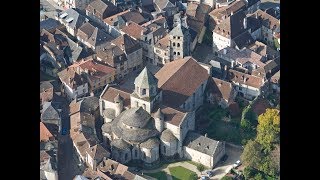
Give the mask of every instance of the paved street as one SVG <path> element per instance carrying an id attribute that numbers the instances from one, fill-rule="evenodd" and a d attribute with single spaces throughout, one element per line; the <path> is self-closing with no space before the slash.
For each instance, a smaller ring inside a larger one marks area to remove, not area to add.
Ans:
<path id="1" fill-rule="evenodd" d="M 226 153 L 228 156 L 227 160 L 223 163 L 222 164 L 220 163 L 213 169 L 214 175 L 214 176 L 209 179 L 216 180 L 220 179 L 226 175 L 229 170 L 231 170 L 233 164 L 238 160 L 240 160 L 240 155 L 242 154 L 243 150 L 241 147 L 236 147 L 230 146 L 230 145 L 226 143 Z"/>

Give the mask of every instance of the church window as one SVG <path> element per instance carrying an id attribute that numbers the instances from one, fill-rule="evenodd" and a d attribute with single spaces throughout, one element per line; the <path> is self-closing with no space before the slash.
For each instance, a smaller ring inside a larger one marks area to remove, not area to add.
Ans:
<path id="1" fill-rule="evenodd" d="M 180 55 L 180 52 L 178 52 L 177 55 Z"/>
<path id="2" fill-rule="evenodd" d="M 176 52 L 174 52 L 174 55 L 176 55 Z"/>
<path id="3" fill-rule="evenodd" d="M 126 162 L 128 158 L 128 154 L 126 152 L 125 156 L 125 160 Z"/>
<path id="4" fill-rule="evenodd" d="M 180 39 L 179 35 L 178 38 L 179 39 Z"/>
<path id="5" fill-rule="evenodd" d="M 176 39 L 176 36 L 173 36 L 173 39 Z"/>
<path id="6" fill-rule="evenodd" d="M 180 47 L 180 43 L 177 43 L 177 47 Z"/>
<path id="7" fill-rule="evenodd" d="M 142 89 L 142 95 L 145 95 L 146 93 L 146 89 Z"/>
<path id="8" fill-rule="evenodd" d="M 175 46 L 175 42 L 173 42 L 173 46 Z"/>
<path id="9" fill-rule="evenodd" d="M 138 151 L 136 149 L 135 151 L 135 157 L 139 156 L 138 155 Z"/>
<path id="10" fill-rule="evenodd" d="M 166 155 L 166 146 L 163 146 L 163 150 Z"/>

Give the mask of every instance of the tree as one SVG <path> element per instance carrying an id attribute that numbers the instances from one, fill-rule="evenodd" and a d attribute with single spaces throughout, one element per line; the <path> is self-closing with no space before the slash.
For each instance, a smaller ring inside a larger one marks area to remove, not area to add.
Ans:
<path id="1" fill-rule="evenodd" d="M 247 144 L 246 144 L 243 152 L 240 158 L 241 158 L 242 162 L 246 165 L 254 168 L 258 168 L 260 164 L 260 162 L 263 156 L 262 157 L 261 149 L 261 145 L 255 141 L 251 140 L 249 140 Z"/>
<path id="2" fill-rule="evenodd" d="M 245 168 L 243 172 L 243 174 L 246 180 L 247 179 L 252 179 L 255 175 L 257 172 L 258 171 L 253 168 L 249 166 Z"/>
<path id="3" fill-rule="evenodd" d="M 257 180 L 264 180 L 263 175 L 264 174 L 258 173 L 254 176 L 254 178 L 252 179 Z"/>
<path id="4" fill-rule="evenodd" d="M 279 111 L 276 109 L 267 109 L 265 113 L 261 114 L 258 118 L 257 134 L 256 141 L 262 145 L 263 149 L 267 152 L 271 151 L 274 145 L 274 144 L 279 143 L 280 139 L 280 120 Z"/>
<path id="5" fill-rule="evenodd" d="M 205 168 L 203 164 L 199 164 L 198 166 L 197 164 L 197 168 L 201 173 Z"/>

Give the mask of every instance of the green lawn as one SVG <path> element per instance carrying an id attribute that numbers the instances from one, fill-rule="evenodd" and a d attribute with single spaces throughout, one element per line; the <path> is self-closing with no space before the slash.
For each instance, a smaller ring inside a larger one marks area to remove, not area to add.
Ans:
<path id="1" fill-rule="evenodd" d="M 180 166 L 176 166 L 178 167 L 173 167 L 169 168 L 169 170 L 171 174 L 173 180 L 195 180 L 197 179 L 197 175 L 196 173 L 185 168 Z"/>
<path id="2" fill-rule="evenodd" d="M 199 166 L 201 164 L 190 160 L 186 160 L 188 161 L 184 161 L 187 162 L 196 166 Z M 209 169 L 210 168 L 205 166 L 204 165 L 205 169 Z"/>
<path id="3" fill-rule="evenodd" d="M 158 179 L 165 180 L 167 179 L 166 173 L 162 171 L 155 173 L 145 173 L 145 175 Z"/>

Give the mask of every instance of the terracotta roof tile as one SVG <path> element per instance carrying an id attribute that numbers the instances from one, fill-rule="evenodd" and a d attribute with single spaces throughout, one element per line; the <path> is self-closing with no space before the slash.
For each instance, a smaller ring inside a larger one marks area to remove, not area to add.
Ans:
<path id="1" fill-rule="evenodd" d="M 220 79 L 214 78 L 210 79 L 213 81 L 209 82 L 211 81 L 208 82 L 208 86 L 211 86 L 210 87 L 209 91 L 214 94 L 221 98 L 225 99 L 225 100 L 229 101 L 230 97 L 231 97 L 232 89 L 232 85 L 231 83 Z"/>
<path id="2" fill-rule="evenodd" d="M 229 73 L 228 75 L 230 80 L 233 82 L 241 84 L 244 84 L 252 87 L 259 88 L 264 85 L 264 80 L 263 78 L 251 75 L 236 71 L 231 69 L 230 71 L 229 69 Z"/>
<path id="3" fill-rule="evenodd" d="M 165 64 L 155 75 L 158 80 L 158 87 L 163 90 L 163 94 L 164 104 L 168 105 L 171 107 L 178 107 L 199 88 L 204 81 L 208 80 L 209 75 L 205 69 L 200 65 L 198 64 L 196 60 L 189 56 L 182 59 L 179 59 L 169 63 Z"/>
<path id="4" fill-rule="evenodd" d="M 179 126 L 184 118 L 184 117 L 186 114 L 186 112 L 184 112 L 181 110 L 176 109 L 166 106 L 161 106 L 161 112 L 163 113 L 164 117 L 164 121 L 176 126 Z"/>
<path id="5" fill-rule="evenodd" d="M 121 27 L 123 28 L 121 30 L 125 33 L 134 38 L 138 40 L 139 38 L 140 40 L 141 36 L 142 32 L 146 29 L 144 28 L 138 24 L 134 22 L 130 21 L 127 26 Z"/>
<path id="6" fill-rule="evenodd" d="M 54 138 L 50 131 L 49 131 L 45 125 L 41 122 L 40 123 L 40 141 L 48 141 L 52 139 L 53 138 Z"/>
<path id="7" fill-rule="evenodd" d="M 265 113 L 267 108 L 271 108 L 271 106 L 268 101 L 268 100 L 260 98 L 256 100 L 252 106 L 253 113 L 254 111 L 258 116 L 264 113 Z"/>
<path id="8" fill-rule="evenodd" d="M 128 90 L 124 89 L 120 89 L 120 87 L 116 86 L 110 86 L 112 87 L 108 87 L 108 89 L 103 93 L 105 94 L 101 94 L 101 98 L 105 100 L 113 103 L 114 102 L 114 98 L 119 94 L 124 100 L 124 106 L 129 108 L 130 106 L 130 94 L 133 93 Z"/>
<path id="9" fill-rule="evenodd" d="M 157 47 L 161 49 L 166 50 L 169 46 L 169 35 L 166 35 L 166 36 L 159 40 L 155 45 Z"/>

